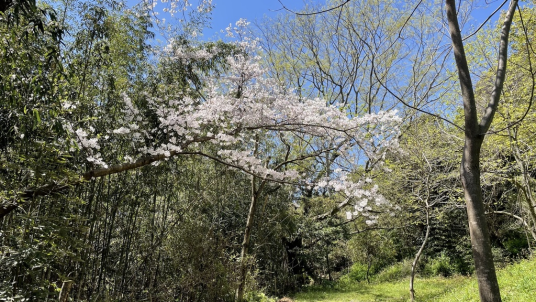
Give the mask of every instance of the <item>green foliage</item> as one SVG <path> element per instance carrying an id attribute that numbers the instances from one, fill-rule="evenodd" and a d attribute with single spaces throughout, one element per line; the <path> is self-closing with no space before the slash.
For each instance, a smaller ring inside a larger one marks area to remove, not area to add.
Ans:
<path id="1" fill-rule="evenodd" d="M 396 251 L 395 252 L 393 242 L 388 233 L 380 231 L 371 231 L 358 235 L 349 240 L 348 245 L 348 251 L 354 263 L 352 270 L 356 269 L 357 274 L 364 274 L 364 279 L 369 281 L 370 277 L 386 266 L 394 262 Z M 364 268 L 364 272 L 361 269 Z"/>
<path id="2" fill-rule="evenodd" d="M 529 261 L 525 260 L 506 267 L 498 272 L 498 276 L 499 284 L 501 284 L 501 294 L 504 301 L 528 302 L 534 300 L 534 289 L 536 285 L 536 279 L 534 276 L 533 272 L 536 268 L 536 261 L 532 260 Z M 446 293 L 434 301 L 440 302 L 455 301 L 479 301 L 477 286 L 477 282 L 473 277 L 455 287 L 453 287 Z"/>
<path id="3" fill-rule="evenodd" d="M 312 288 L 296 295 L 295 302 L 332 302 L 373 301 L 397 301 L 404 302 L 409 301 L 408 279 L 396 281 L 366 284 L 362 282 L 340 287 L 328 288 Z M 467 277 L 456 277 L 452 278 L 444 278 L 416 279 L 416 295 L 417 301 L 434 301 L 453 288 L 462 285 L 467 281 Z"/>
<path id="4" fill-rule="evenodd" d="M 32 198 L 23 203 L 17 199 L 18 193 L 47 184 L 78 183 L 81 174 L 96 167 L 85 160 L 90 154 L 74 146 L 72 134 L 78 127 L 93 128 L 102 133 L 115 129 L 120 116 L 119 99 L 124 92 L 137 93 L 139 101 L 156 86 L 157 81 L 167 76 L 151 64 L 153 53 L 147 42 L 151 22 L 144 13 L 134 10 L 122 10 L 122 6 L 112 1 L 80 2 L 56 3 L 66 19 L 58 20 L 50 14 L 20 15 L 18 22 L 11 23 L 0 17 L 0 129 L 0 206 L 20 203 L 21 209 L 2 219 L 0 241 L 0 300 L 9 299 L 40 301 L 56 298 L 64 281 L 73 280 L 71 298 L 75 300 L 142 300 L 149 297 L 163 301 L 189 300 L 232 301 L 234 292 L 237 248 L 247 206 L 242 200 L 249 192 L 236 189 L 244 187 L 244 180 L 235 173 L 224 177 L 220 170 L 203 162 L 183 162 L 180 170 L 177 162 L 112 176 L 73 187 L 65 186 L 61 194 Z M 117 141 L 113 149 L 99 149 L 108 164 L 124 162 L 121 151 L 128 142 Z M 211 72 L 217 68 L 214 62 L 200 62 L 191 72 Z M 33 30 L 32 18 L 41 18 L 45 26 L 39 31 Z M 233 50 L 221 42 L 206 47 L 219 47 L 228 53 Z M 280 207 L 271 209 L 265 214 L 270 218 Z M 184 79 L 188 74 L 177 74 L 175 80 Z M 205 171 L 212 176 L 203 177 Z M 64 29 L 68 36 L 61 36 Z"/>
<path id="5" fill-rule="evenodd" d="M 436 257 L 430 259 L 425 265 L 423 270 L 423 274 L 429 276 L 437 276 L 448 277 L 452 275 L 456 272 L 455 267 L 451 260 L 447 255 L 447 254 L 443 252 Z"/>
<path id="6" fill-rule="evenodd" d="M 0 220 L 0 300 L 37 301 L 55 300 L 64 282 L 72 280 L 71 299 L 78 301 L 233 301 L 240 251 L 251 192 L 249 178 L 212 161 L 195 158 L 181 158 L 83 183 L 79 175 L 98 166 L 85 160 L 92 154 L 75 146 L 74 131 L 80 127 L 103 133 L 116 129 L 119 121 L 126 118 L 120 101 L 125 93 L 143 110 L 149 126 L 156 127 L 161 122 L 148 104 L 153 97 L 198 97 L 205 76 L 222 73 L 227 66 L 226 55 L 238 55 L 236 48 L 223 42 L 197 42 L 184 32 L 175 33 L 174 47 L 189 51 L 219 49 L 214 58 L 184 61 L 150 46 L 152 21 L 142 9 L 127 10 L 117 1 L 54 1 L 54 9 L 36 1 L 13 1 L 0 17 L 0 207 L 18 205 L 18 210 Z M 347 222 L 341 213 L 322 220 L 316 217 L 331 210 L 341 202 L 328 191 L 315 193 L 305 186 L 296 192 L 283 185 L 267 185 L 260 194 L 260 203 L 252 233 L 248 271 L 247 300 L 263 302 L 275 301 L 267 295 L 280 295 L 313 284 L 327 284 L 344 292 L 334 300 L 346 301 L 356 292 L 369 299 L 406 299 L 406 283 L 382 283 L 407 277 L 412 258 L 424 239 L 427 209 L 432 231 L 419 268 L 422 275 L 443 276 L 472 273 L 472 263 L 458 174 L 460 132 L 434 118 L 410 114 L 400 144 L 404 152 L 388 158 L 385 166 L 389 172 L 360 167 L 356 173 L 370 176 L 397 211 L 381 214 L 378 225 L 366 225 L 364 216 Z M 371 76 L 371 62 L 365 44 L 367 37 L 382 36 L 388 40 L 367 45 L 386 45 L 407 20 L 398 17 L 403 8 L 394 1 L 352 1 L 340 14 L 334 11 L 321 18 L 282 18 L 269 37 L 279 48 L 268 56 L 274 72 L 283 82 L 295 84 L 303 95 L 323 96 L 330 102 L 344 104 L 351 115 L 383 109 L 396 102 Z M 535 114 L 531 108 L 522 123 L 486 141 L 483 181 L 496 259 L 505 264 L 528 254 L 525 230 L 510 216 L 491 215 L 494 210 L 512 212 L 530 222 L 529 186 L 534 185 L 534 150 Z M 528 68 L 517 68 L 509 77 L 494 128 L 499 129 L 521 118 L 532 89 Z M 376 49 L 384 59 L 374 62 L 386 84 L 396 79 L 400 89 L 422 84 L 399 81 L 391 70 L 402 51 L 395 46 Z M 493 72 L 485 60 L 493 52 L 482 39 L 469 50 L 482 49 L 481 56 L 472 58 L 483 74 L 476 86 L 478 96 L 486 95 Z M 513 32 L 511 66 L 524 67 L 533 54 L 526 53 L 518 18 Z M 432 299 L 465 278 L 418 280 L 431 287 L 417 290 L 418 296 Z M 98 150 L 108 164 L 125 163 L 123 150 L 131 147 L 132 140 L 117 138 L 112 146 Z M 274 164 L 291 155 L 285 146 L 263 140 L 258 149 Z M 299 172 L 318 178 L 331 174 L 332 166 L 309 159 L 300 162 Z M 64 188 L 57 194 L 21 199 L 23 192 L 49 184 Z M 535 281 L 528 276 L 517 283 L 519 294 L 527 296 Z M 531 36 L 534 25 L 533 10 L 522 10 Z M 415 16 L 408 25 L 425 25 L 431 20 Z M 313 287 L 308 293 L 322 295 L 333 290 Z M 205 19 L 200 15 L 191 28 L 202 26 Z M 522 268 L 512 274 L 512 281 L 522 273 L 531 276 Z M 155 134 L 155 140 L 166 139 L 166 132 Z M 354 282 L 366 280 L 381 282 L 373 285 Z M 507 288 L 507 296 L 523 298 Z M 365 35 L 359 38 L 354 35 L 357 27 Z M 289 144 L 315 144 L 306 140 Z M 511 155 L 516 148 L 521 152 L 519 157 Z M 333 36 L 334 24 L 338 24 L 338 34 Z M 292 55 L 299 48 L 304 57 Z M 337 284 L 333 281 L 348 271 Z M 442 93 L 428 90 L 429 96 Z"/>
<path id="7" fill-rule="evenodd" d="M 412 260 L 408 259 L 391 265 L 385 268 L 377 274 L 374 278 L 375 282 L 387 282 L 399 280 L 407 277 L 411 274 L 411 270 Z"/>
<path id="8" fill-rule="evenodd" d="M 503 242 L 504 247 L 508 253 L 509 253 L 513 255 L 518 255 L 520 254 L 527 249 L 527 237 L 517 236 L 507 236 Z"/>
<path id="9" fill-rule="evenodd" d="M 352 266 L 351 265 L 350 272 L 344 276 L 347 278 L 351 281 L 366 281 L 367 279 L 367 272 L 368 268 L 367 265 L 363 264 L 359 262 L 355 262 Z"/>
<path id="10" fill-rule="evenodd" d="M 482 164 L 483 168 L 484 197 L 488 201 L 490 212 L 497 211 L 513 214 L 527 221 L 531 221 L 532 227 L 523 226 L 528 234 L 535 231 L 534 224 L 536 217 L 534 210 L 534 191 L 532 187 L 534 183 L 534 135 L 535 115 L 534 106 L 530 106 L 531 101 L 534 97 L 535 85 L 533 68 L 536 57 L 531 49 L 530 37 L 534 35 L 535 12 L 534 7 L 523 7 L 514 16 L 510 39 L 510 55 L 508 59 L 508 71 L 502 93 L 501 104 L 492 125 L 492 131 L 498 133 L 489 137 L 484 143 Z M 487 43 L 490 34 L 497 35 L 502 26 L 498 23 L 495 27 L 486 28 L 487 33 L 483 33 L 470 45 L 479 55 L 472 60 L 479 63 L 482 75 L 476 86 L 475 92 L 479 105 L 488 103 L 496 67 L 485 63 L 489 62 L 489 58 L 496 56 L 496 50 Z M 511 218 L 495 215 L 491 219 L 496 236 L 495 245 L 505 249 L 504 242 L 509 237 L 519 238 L 527 236 Z M 511 252 L 503 253 L 505 257 L 517 257 L 524 253 L 521 248 L 510 248 Z"/>

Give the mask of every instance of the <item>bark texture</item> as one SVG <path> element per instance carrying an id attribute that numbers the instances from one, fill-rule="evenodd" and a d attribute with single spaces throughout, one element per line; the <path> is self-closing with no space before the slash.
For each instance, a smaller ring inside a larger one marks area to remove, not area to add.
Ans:
<path id="1" fill-rule="evenodd" d="M 501 298 L 491 248 L 480 181 L 480 154 L 483 141 L 497 109 L 506 74 L 506 68 L 508 41 L 512 20 L 518 1 L 512 0 L 503 22 L 500 39 L 498 63 L 493 90 L 488 105 L 479 121 L 470 73 L 465 54 L 463 42 L 456 13 L 455 0 L 446 0 L 446 10 L 449 28 L 462 94 L 464 111 L 465 139 L 460 172 L 465 196 L 474 262 L 479 288 L 481 302 L 499 302 Z"/>

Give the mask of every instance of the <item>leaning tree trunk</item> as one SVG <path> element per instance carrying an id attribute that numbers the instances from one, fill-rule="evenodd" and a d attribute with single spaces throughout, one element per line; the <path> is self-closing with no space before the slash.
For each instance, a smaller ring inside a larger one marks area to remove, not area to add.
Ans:
<path id="1" fill-rule="evenodd" d="M 506 74 L 508 41 L 513 15 L 518 4 L 518 0 L 512 0 L 503 22 L 500 39 L 498 62 L 493 89 L 488 105 L 479 121 L 473 88 L 456 11 L 455 0 L 446 0 L 446 11 L 452 44 L 462 95 L 464 112 L 465 140 L 461 165 L 461 178 L 463 186 L 467 210 L 472 249 L 481 302 L 494 302 L 501 301 L 500 292 L 495 270 L 491 248 L 480 182 L 480 154 L 482 143 L 497 110 Z"/>
<path id="2" fill-rule="evenodd" d="M 69 293 L 72 286 L 73 282 L 72 280 L 66 280 L 68 281 L 63 281 L 63 282 L 59 296 L 58 301 L 61 302 L 67 302 L 69 298 Z"/>
<path id="3" fill-rule="evenodd" d="M 430 223 L 429 212 L 429 205 L 427 201 L 425 201 L 426 203 L 426 231 L 424 239 L 421 246 L 415 256 L 414 260 L 412 264 L 410 279 L 410 289 L 409 287 L 410 294 L 410 298 L 412 302 L 415 300 L 414 280 L 416 268 L 418 262 L 426 244 L 428 239 L 431 227 Z"/>

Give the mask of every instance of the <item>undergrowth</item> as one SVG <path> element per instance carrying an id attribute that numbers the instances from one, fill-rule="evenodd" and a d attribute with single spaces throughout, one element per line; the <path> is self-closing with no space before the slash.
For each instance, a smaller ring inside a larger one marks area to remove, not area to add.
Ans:
<path id="1" fill-rule="evenodd" d="M 409 278 L 405 276 L 401 279 L 392 281 L 396 276 L 404 275 L 407 271 L 407 263 L 403 263 L 394 268 L 384 276 L 380 278 L 381 274 L 370 285 L 366 281 L 356 282 L 344 280 L 330 287 L 312 287 L 296 295 L 295 302 L 357 302 L 380 301 L 398 301 L 402 302 L 409 301 Z M 474 302 L 479 301 L 477 284 L 475 276 L 464 276 L 457 275 L 449 277 L 435 276 L 437 277 L 415 278 L 416 301 L 453 302 L 453 301 Z M 536 295 L 536 259 L 521 261 L 498 270 L 498 276 L 503 302 L 534 302 Z"/>

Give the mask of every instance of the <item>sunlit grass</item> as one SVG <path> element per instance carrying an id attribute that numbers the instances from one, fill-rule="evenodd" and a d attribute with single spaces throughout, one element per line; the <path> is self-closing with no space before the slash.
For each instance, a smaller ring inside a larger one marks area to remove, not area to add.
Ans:
<path id="1" fill-rule="evenodd" d="M 529 261 L 523 261 L 499 270 L 498 275 L 499 283 L 501 290 L 501 295 L 504 302 L 510 301 L 513 302 L 531 302 L 536 301 L 536 259 Z M 441 302 L 464 301 L 479 301 L 477 282 L 475 278 L 472 278 L 460 286 L 450 289 L 448 293 L 439 299 L 433 301 Z"/>
<path id="2" fill-rule="evenodd" d="M 409 278 L 400 281 L 368 284 L 363 282 L 345 286 L 338 285 L 333 288 L 312 288 L 307 291 L 297 294 L 295 298 L 295 302 L 357 302 L 380 301 L 409 301 Z M 442 278 L 438 277 L 425 279 L 417 278 L 415 282 L 416 296 L 416 301 L 435 301 L 439 302 L 468 301 L 479 301 L 476 279 L 472 277 L 455 276 L 448 278 Z M 499 271 L 498 275 L 503 301 L 520 302 L 536 302 L 536 260 L 518 262 Z"/>

